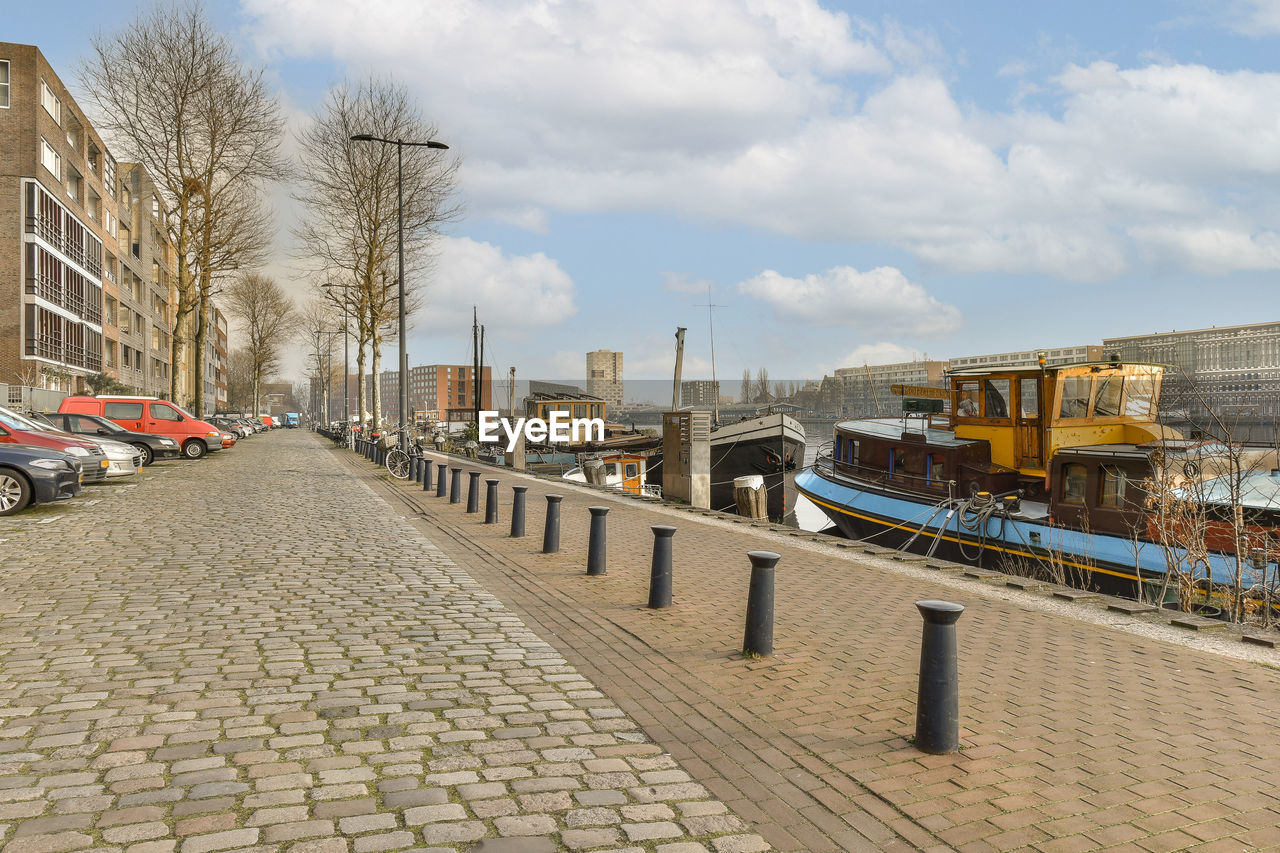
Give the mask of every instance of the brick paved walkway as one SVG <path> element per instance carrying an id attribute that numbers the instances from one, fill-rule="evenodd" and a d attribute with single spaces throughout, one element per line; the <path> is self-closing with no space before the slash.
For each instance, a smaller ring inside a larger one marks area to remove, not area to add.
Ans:
<path id="1" fill-rule="evenodd" d="M 239 850 L 329 853 L 411 849 L 487 853 L 609 849 L 645 853 L 744 853 L 769 847 L 559 654 L 376 495 L 318 437 L 299 431 L 261 435 L 198 463 L 163 463 L 126 484 L 95 487 L 80 499 L 0 520 L 0 842 L 7 853 L 49 853 L 87 849 L 155 853 Z"/>
<path id="2" fill-rule="evenodd" d="M 1246 663 L 918 580 L 841 551 L 818 555 L 744 527 L 702 524 L 694 514 L 674 519 L 643 504 L 522 477 L 529 490 L 528 540 L 506 537 L 512 473 L 483 469 L 501 480 L 502 523 L 494 526 L 414 487 L 382 482 L 379 488 L 414 513 L 444 551 L 548 638 L 699 781 L 781 850 L 928 848 L 971 850 L 1248 850 L 1280 847 L 1280 682 L 1275 668 Z M 926 756 L 911 748 L 920 621 L 912 602 L 941 597 L 969 605 L 960 622 L 963 750 L 955 756 Z M 746 550 L 780 552 L 774 658 L 750 662 L 739 655 L 748 575 Z M 653 523 L 675 524 L 675 608 L 657 612 L 645 610 Z M 588 505 L 609 504 L 609 575 L 584 577 Z M 564 493 L 561 554 L 538 554 L 545 493 Z M 372 466 L 352 456 L 347 465 L 373 479 Z"/>

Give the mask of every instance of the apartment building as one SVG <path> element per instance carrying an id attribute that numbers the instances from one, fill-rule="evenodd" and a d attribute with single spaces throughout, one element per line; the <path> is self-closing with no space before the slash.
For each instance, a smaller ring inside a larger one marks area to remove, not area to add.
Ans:
<path id="1" fill-rule="evenodd" d="M 1013 367 L 1026 367 L 1038 365 L 1039 355 L 1044 353 L 1048 365 L 1097 362 L 1103 360 L 1103 347 L 1098 345 L 1081 345 L 1081 346 L 1050 348 L 1042 350 L 1030 350 L 954 358 L 947 361 L 947 370 L 951 372 L 976 368 Z"/>
<path id="2" fill-rule="evenodd" d="M 103 370 L 104 339 L 109 340 L 115 330 L 104 326 L 104 290 L 114 290 L 115 282 L 106 276 L 116 249 L 114 215 L 116 166 L 110 154 L 46 59 L 35 46 L 0 42 L 0 283 L 0 372 L 0 381 L 68 391 L 84 389 L 86 378 Z"/>
<path id="3" fill-rule="evenodd" d="M 463 418 L 459 415 L 451 418 L 449 412 L 473 412 L 476 405 L 476 372 L 472 365 L 426 365 L 411 368 L 409 374 L 409 397 L 410 409 L 418 419 L 429 420 L 473 419 L 473 415 Z M 384 415 L 389 422 L 399 422 L 399 371 L 384 371 L 380 377 Z M 490 367 L 484 366 L 481 373 L 480 408 L 492 409 L 492 376 Z"/>
<path id="4" fill-rule="evenodd" d="M 610 406 L 621 406 L 623 399 L 623 353 L 603 349 L 586 353 L 587 394 L 604 400 Z"/>
<path id="5" fill-rule="evenodd" d="M 0 379 L 70 392 L 87 390 L 86 379 L 101 370 L 135 393 L 169 397 L 173 298 L 171 287 L 177 263 L 164 223 L 166 212 L 153 180 L 139 164 L 117 163 L 37 46 L 0 43 L 0 183 L 8 192 L 0 192 L 0 273 L 0 279 L 21 284 L 6 293 L 0 285 Z"/>
<path id="6" fill-rule="evenodd" d="M 701 408 L 706 409 L 713 408 L 719 400 L 720 392 L 720 385 L 719 381 L 703 380 L 681 381 L 681 405 L 685 407 Z"/>

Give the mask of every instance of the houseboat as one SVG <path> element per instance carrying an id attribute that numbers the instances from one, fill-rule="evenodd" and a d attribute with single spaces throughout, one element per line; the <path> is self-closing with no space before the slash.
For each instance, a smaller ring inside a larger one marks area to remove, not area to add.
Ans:
<path id="1" fill-rule="evenodd" d="M 946 388 L 903 388 L 903 416 L 838 422 L 830 450 L 796 478 L 797 491 L 815 503 L 847 537 L 991 568 L 1033 575 L 1133 597 L 1142 582 L 1159 581 L 1174 572 L 1184 581 L 1242 585 L 1246 590 L 1274 581 L 1280 482 L 1274 449 L 1247 450 L 1211 441 L 1191 441 L 1157 422 L 1162 365 L 1123 363 L 1114 359 L 1100 363 L 976 370 L 949 374 Z M 1178 516 L 1196 507 L 1195 535 L 1177 529 Z"/>

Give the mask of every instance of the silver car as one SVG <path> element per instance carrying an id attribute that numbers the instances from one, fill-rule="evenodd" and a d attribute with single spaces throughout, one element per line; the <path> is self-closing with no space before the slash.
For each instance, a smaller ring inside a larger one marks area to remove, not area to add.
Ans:
<path id="1" fill-rule="evenodd" d="M 129 444 L 102 437 L 86 435 L 76 435 L 63 430 L 41 415 L 34 414 L 23 419 L 30 424 L 30 428 L 48 433 L 76 438 L 96 444 L 103 450 L 109 463 L 106 472 L 107 478 L 122 477 L 136 474 L 142 466 L 144 457 L 137 448 Z"/>

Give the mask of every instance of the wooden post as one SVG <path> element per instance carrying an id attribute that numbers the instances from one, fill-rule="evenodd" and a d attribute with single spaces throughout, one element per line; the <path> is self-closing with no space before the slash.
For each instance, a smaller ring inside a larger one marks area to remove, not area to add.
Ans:
<path id="1" fill-rule="evenodd" d="M 764 478 L 760 475 L 748 475 L 734 479 L 734 495 L 737 511 L 740 516 L 753 519 L 763 519 L 767 517 L 767 494 L 764 484 Z"/>

